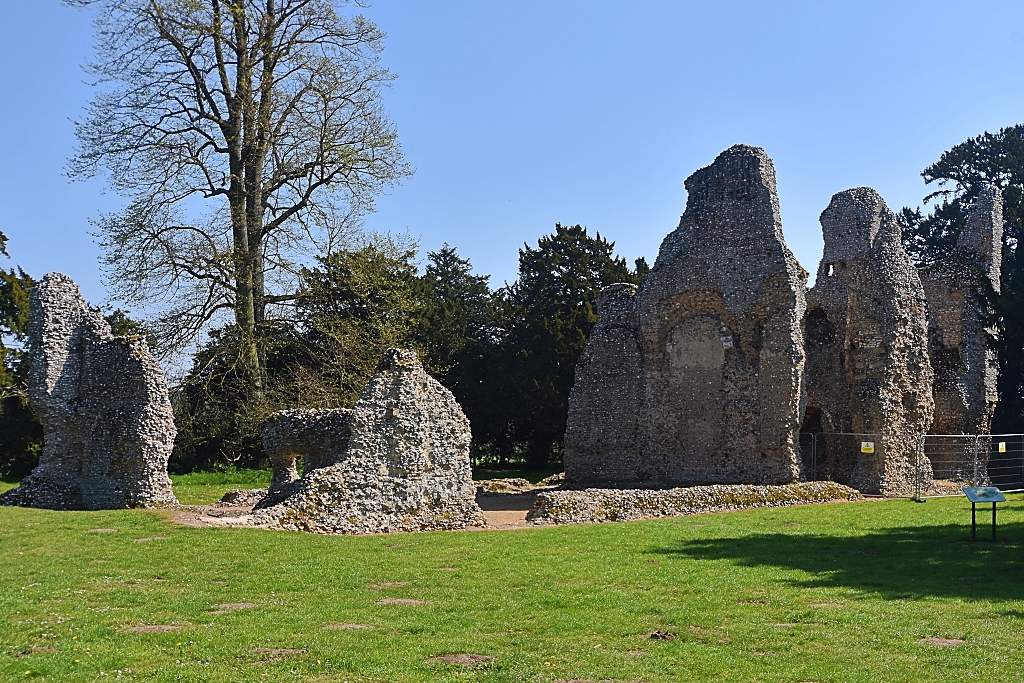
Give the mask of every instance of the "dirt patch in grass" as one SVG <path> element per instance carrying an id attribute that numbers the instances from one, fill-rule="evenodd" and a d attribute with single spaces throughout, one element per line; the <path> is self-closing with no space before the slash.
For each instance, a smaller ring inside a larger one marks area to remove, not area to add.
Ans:
<path id="1" fill-rule="evenodd" d="M 964 640 L 955 638 L 925 637 L 917 641 L 918 643 L 935 647 L 955 647 L 959 645 L 964 644 Z"/>
<path id="2" fill-rule="evenodd" d="M 405 581 L 400 581 L 398 582 L 381 582 L 368 585 L 367 588 L 376 591 L 380 591 L 387 588 L 402 587 L 411 585 L 411 582 Z"/>
<path id="3" fill-rule="evenodd" d="M 225 614 L 256 607 L 256 603 L 244 602 L 239 602 L 235 603 L 224 603 L 212 605 L 211 614 Z"/>
<path id="4" fill-rule="evenodd" d="M 375 601 L 377 605 L 401 605 L 416 606 L 424 604 L 422 600 L 403 598 L 386 598 Z"/>
<path id="5" fill-rule="evenodd" d="M 278 659 L 289 655 L 302 654 L 308 651 L 306 648 L 273 648 L 260 647 L 251 649 L 253 653 L 264 655 L 269 659 Z"/>
<path id="6" fill-rule="evenodd" d="M 434 571 L 449 572 L 454 572 L 459 571 L 461 570 L 457 567 L 442 567 L 438 568 L 435 568 Z"/>
<path id="7" fill-rule="evenodd" d="M 181 627 L 177 625 L 138 625 L 126 629 L 125 632 L 130 633 L 152 633 L 178 631 Z"/>
<path id="8" fill-rule="evenodd" d="M 327 630 L 372 630 L 372 626 L 353 623 L 347 623 L 343 624 L 333 624 L 325 625 L 323 628 Z"/>
<path id="9" fill-rule="evenodd" d="M 477 666 L 494 661 L 495 657 L 490 656 L 461 653 L 463 654 L 456 654 L 444 655 L 425 660 L 429 664 L 436 664 L 440 663 L 444 664 L 464 666 L 470 667 Z"/>
<path id="10" fill-rule="evenodd" d="M 114 528 L 97 528 L 95 529 L 91 529 L 86 531 L 85 533 L 98 533 L 96 534 L 105 533 L 113 533 L 118 530 Z"/>
<path id="11" fill-rule="evenodd" d="M 655 631 L 649 634 L 649 639 L 662 640 L 673 640 L 678 636 L 674 633 L 665 631 Z"/>
<path id="12" fill-rule="evenodd" d="M 523 528 L 531 526 L 526 519 L 526 515 L 533 507 L 537 493 L 533 491 L 518 493 L 504 493 L 478 494 L 476 499 L 484 514 L 489 528 L 505 529 L 514 528 Z"/>
<path id="13" fill-rule="evenodd" d="M 34 654 L 55 653 L 56 649 L 52 647 L 46 646 L 40 647 L 31 647 L 24 650 L 20 652 L 18 656 L 23 657 L 29 656 Z"/>

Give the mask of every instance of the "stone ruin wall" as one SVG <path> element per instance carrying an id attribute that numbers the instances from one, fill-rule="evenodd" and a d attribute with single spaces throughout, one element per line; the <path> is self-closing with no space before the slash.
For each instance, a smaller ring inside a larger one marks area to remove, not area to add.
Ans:
<path id="1" fill-rule="evenodd" d="M 176 432 L 164 374 L 142 338 L 113 336 L 109 326 L 100 314 L 86 304 L 73 280 L 64 275 L 51 272 L 34 285 L 31 296 L 28 395 L 33 412 L 43 427 L 44 444 L 38 467 L 15 488 L 0 497 L 0 503 L 58 509 L 115 509 L 151 503 L 176 503 L 166 468 Z"/>
<path id="2" fill-rule="evenodd" d="M 823 476 L 869 493 L 912 494 L 916 481 L 917 436 L 925 434 L 932 420 L 932 371 L 928 356 L 925 294 L 918 273 L 902 247 L 900 229 L 895 216 L 874 189 L 858 188 L 837 193 L 820 217 L 825 246 L 814 287 L 808 292 L 804 335 L 807 349 L 807 421 L 817 421 L 820 431 L 882 435 L 909 435 L 900 437 L 829 437 L 819 447 L 819 479 Z M 874 452 L 862 452 L 861 439 L 874 442 Z"/>
<path id="3" fill-rule="evenodd" d="M 282 482 L 283 500 L 276 501 L 274 488 L 255 512 L 256 523 L 268 526 L 325 533 L 365 533 L 464 528 L 484 524 L 483 514 L 476 502 L 469 455 L 471 435 L 468 421 L 451 392 L 424 371 L 414 351 L 389 349 L 351 411 L 286 411 L 269 420 L 263 438 L 275 463 L 275 480 Z M 307 460 L 303 477 L 292 480 L 296 454 Z"/>
<path id="4" fill-rule="evenodd" d="M 710 166 L 699 170 L 686 180 L 689 201 L 678 228 L 663 241 L 656 264 L 639 289 L 616 284 L 601 294 L 600 318 L 579 364 L 570 402 L 564 454 L 567 483 L 572 486 L 603 484 L 655 486 L 718 483 L 788 483 L 800 478 L 797 436 L 800 423 L 800 391 L 804 360 L 801 333 L 806 275 L 783 241 L 773 164 L 762 149 L 737 145 L 722 153 Z"/>
<path id="5" fill-rule="evenodd" d="M 920 270 L 928 304 L 928 346 L 935 377 L 934 383 L 935 417 L 930 432 L 937 435 L 989 434 L 998 397 L 997 388 L 998 370 L 996 353 L 990 343 L 998 333 L 990 320 L 991 308 L 989 296 L 1000 292 L 1003 228 L 1001 191 L 990 184 L 983 188 L 969 214 L 954 251 L 948 258 Z M 966 441 L 930 438 L 928 448 L 937 477 L 958 480 L 973 478 L 974 444 Z M 986 443 L 978 450 L 982 460 L 987 462 L 988 448 Z"/>
<path id="6" fill-rule="evenodd" d="M 267 496 L 256 507 L 269 507 L 282 502 L 298 490 L 300 479 L 296 462 L 301 457 L 304 475 L 321 468 L 336 464 L 347 449 L 351 430 L 351 409 L 293 409 L 280 411 L 264 422 L 262 438 L 263 447 L 271 463 L 272 477 Z"/>
<path id="7" fill-rule="evenodd" d="M 903 495 L 916 490 L 919 457 L 921 484 L 930 484 L 931 464 L 918 449 L 925 433 L 988 433 L 996 399 L 996 358 L 987 341 L 993 334 L 982 290 L 998 291 L 1001 250 L 1001 199 L 994 185 L 983 190 L 952 257 L 919 273 L 903 249 L 896 217 L 874 190 L 861 187 L 836 194 L 821 218 L 825 247 L 815 284 L 803 300 L 806 276 L 785 246 L 779 222 L 773 170 L 762 150 L 736 145 L 686 181 L 689 199 L 678 229 L 664 239 L 655 267 L 640 288 L 625 283 L 604 288 L 598 302 L 599 318 L 577 368 L 565 438 L 566 477 L 569 485 L 659 486 L 727 482 L 779 483 L 814 474 L 875 493 Z M 876 434 L 874 452 L 865 452 L 858 437 L 822 438 L 816 473 L 797 457 L 797 423 L 812 431 Z"/>

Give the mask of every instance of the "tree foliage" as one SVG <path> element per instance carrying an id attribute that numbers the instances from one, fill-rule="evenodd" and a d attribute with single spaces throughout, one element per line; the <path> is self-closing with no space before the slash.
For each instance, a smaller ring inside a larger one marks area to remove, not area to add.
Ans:
<path id="1" fill-rule="evenodd" d="M 942 259 L 950 254 L 966 221 L 969 210 L 985 181 L 999 185 L 1003 194 L 1004 237 L 1000 295 L 994 299 L 999 334 L 996 344 L 999 360 L 999 401 L 992 429 L 1001 432 L 1020 432 L 1022 427 L 1021 417 L 1024 412 L 1024 272 L 1024 255 L 1018 247 L 1024 231 L 1024 125 L 1016 125 L 968 139 L 943 153 L 937 162 L 927 167 L 921 174 L 927 184 L 937 184 L 938 189 L 925 197 L 925 203 L 936 202 L 931 212 L 926 214 L 919 209 L 904 208 L 899 214 L 905 248 L 918 265 L 926 265 Z"/>
<path id="2" fill-rule="evenodd" d="M 232 326 L 217 331 L 195 357 L 193 368 L 174 399 L 180 437 L 172 464 L 180 470 L 228 464 L 263 466 L 258 429 L 268 414 L 279 408 L 352 406 L 386 348 L 396 346 L 417 349 L 427 370 L 452 391 L 472 423 L 475 459 L 498 464 L 518 461 L 541 467 L 559 459 L 575 365 L 596 320 L 596 299 L 603 286 L 617 282 L 638 282 L 648 268 L 640 259 L 635 272 L 613 254 L 614 244 L 579 227 L 555 226 L 555 232 L 520 250 L 519 278 L 513 285 L 490 291 L 487 277 L 474 274 L 471 263 L 448 245 L 428 254 L 424 270 L 419 274 L 415 247 L 402 241 L 376 236 L 361 247 L 324 256 L 304 271 L 291 323 L 280 326 L 267 344 L 267 388 L 265 401 L 255 403 L 246 399 L 237 368 Z"/>
<path id="3" fill-rule="evenodd" d="M 536 249 L 526 245 L 519 252 L 519 280 L 499 294 L 500 321 L 503 328 L 500 358 L 501 385 L 490 391 L 492 400 L 500 401 L 506 423 L 503 430 L 489 435 L 508 458 L 517 449 L 531 466 L 541 467 L 559 459 L 576 364 L 597 319 L 596 302 L 602 287 L 619 282 L 640 282 L 637 272 L 631 272 L 625 260 L 614 256 L 614 244 L 598 235 L 591 237 L 585 227 L 555 225 L 555 232 L 538 240 Z M 639 261 L 638 267 L 642 272 L 647 263 Z"/>
<path id="4" fill-rule="evenodd" d="M 79 150 L 69 166 L 72 177 L 89 177 L 105 169 L 111 187 L 130 201 L 124 212 L 103 216 L 97 223 L 109 283 L 115 296 L 163 309 L 153 326 L 162 349 L 175 349 L 194 339 L 221 310 L 233 314 L 236 361 L 248 392 L 258 397 L 263 387 L 260 346 L 270 306 L 293 299 L 302 263 L 312 254 L 333 252 L 382 189 L 410 173 L 383 105 L 380 92 L 394 77 L 380 65 L 384 34 L 363 16 L 344 17 L 339 10 L 344 0 L 65 0 L 72 6 L 96 5 L 96 58 L 87 68 L 100 84 L 85 121 L 76 124 Z"/>
<path id="5" fill-rule="evenodd" d="M 275 410 L 286 408 L 326 408 L 351 407 L 387 347 L 419 347 L 414 331 L 422 306 L 416 273 L 415 248 L 400 240 L 377 236 L 359 248 L 319 257 L 314 266 L 304 269 L 291 320 L 276 326 L 265 338 L 266 392 L 261 402 L 249 399 L 237 357 L 237 328 L 231 325 L 214 331 L 193 359 L 193 366 L 173 398 L 179 435 L 172 465 L 178 471 L 234 464 L 256 468 L 266 465 L 260 439 L 261 423 Z"/>
<path id="6" fill-rule="evenodd" d="M 28 357 L 25 348 L 28 338 L 29 294 L 33 281 L 21 268 L 6 270 L 0 269 L 0 476 L 18 478 L 26 476 L 37 463 L 42 445 L 42 428 L 32 415 L 27 398 Z M 0 232 L 0 252 L 6 257 L 6 237 Z"/>

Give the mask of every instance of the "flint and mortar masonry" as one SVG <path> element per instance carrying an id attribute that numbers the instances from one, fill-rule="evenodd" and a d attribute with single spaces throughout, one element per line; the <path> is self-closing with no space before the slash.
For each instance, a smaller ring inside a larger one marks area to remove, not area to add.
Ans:
<path id="1" fill-rule="evenodd" d="M 900 229 L 893 213 L 872 188 L 856 188 L 835 194 L 820 218 L 825 246 L 814 287 L 808 292 L 804 335 L 807 351 L 808 418 L 820 421 L 821 431 L 906 436 L 880 440 L 872 453 L 861 449 L 858 438 L 826 437 L 826 450 L 819 454 L 819 478 L 824 476 L 869 493 L 904 495 L 914 492 L 918 442 L 916 437 L 927 432 L 933 416 L 932 371 L 928 353 L 924 290 L 917 271 L 902 247 Z M 921 463 L 927 481 L 927 462 Z"/>
<path id="2" fill-rule="evenodd" d="M 270 460 L 272 468 L 272 478 L 267 495 L 256 507 L 269 507 L 281 502 L 298 490 L 299 477 L 296 462 L 298 457 L 302 457 L 304 474 L 339 462 L 348 448 L 351 424 L 351 409 L 293 409 L 278 412 L 264 423 L 262 438 L 263 447 Z"/>
<path id="3" fill-rule="evenodd" d="M 627 285 L 613 285 L 601 293 L 599 320 L 578 365 L 570 399 L 564 456 L 568 486 L 609 484 L 654 486 L 723 483 L 781 484 L 798 480 L 800 473 L 797 438 L 800 422 L 800 396 L 804 359 L 801 324 L 807 275 L 784 244 L 773 164 L 762 149 L 738 144 L 719 155 L 713 164 L 687 178 L 688 204 L 677 229 L 664 239 L 656 263 L 639 290 Z"/>
<path id="4" fill-rule="evenodd" d="M 65 275 L 51 272 L 33 286 L 30 305 L 30 366 L 28 389 L 30 405 L 44 432 L 44 445 L 39 464 L 16 488 L 0 496 L 1 504 L 60 509 L 115 509 L 151 503 L 176 503 L 166 467 L 176 433 L 165 376 L 142 338 L 113 336 L 104 318 L 85 303 L 76 284 Z"/>
<path id="5" fill-rule="evenodd" d="M 998 370 L 996 352 L 990 342 L 996 337 L 997 331 L 991 320 L 990 296 L 1000 292 L 1003 227 L 1001 192 L 997 186 L 988 183 L 981 191 L 970 213 L 953 252 L 947 259 L 921 269 L 920 273 L 928 304 L 928 348 L 935 377 L 933 389 L 935 412 L 931 433 L 941 435 L 990 433 L 993 416 L 998 398 L 997 388 Z M 934 438 L 929 445 L 936 476 L 945 479 L 973 478 L 973 446 Z M 988 447 L 979 450 L 987 459 Z"/>
<path id="6" fill-rule="evenodd" d="M 462 528 L 481 525 L 486 521 L 476 502 L 469 457 L 470 425 L 451 392 L 424 371 L 414 351 L 389 348 L 348 417 L 350 429 L 347 446 L 334 463 L 308 471 L 298 481 L 298 491 L 279 504 L 255 512 L 256 524 L 321 533 L 368 533 Z"/>

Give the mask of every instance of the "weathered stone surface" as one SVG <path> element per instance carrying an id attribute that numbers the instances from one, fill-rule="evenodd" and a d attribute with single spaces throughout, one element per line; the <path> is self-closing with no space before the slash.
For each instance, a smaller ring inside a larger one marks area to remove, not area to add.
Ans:
<path id="1" fill-rule="evenodd" d="M 928 307 L 928 339 L 930 359 L 935 374 L 933 389 L 935 412 L 931 432 L 938 435 L 987 434 L 991 432 L 992 419 L 998 399 L 997 387 L 998 369 L 996 352 L 991 343 L 998 330 L 991 322 L 990 294 L 999 294 L 1000 288 L 1003 226 L 1001 190 L 990 183 L 981 192 L 970 213 L 953 252 L 949 258 L 920 270 Z M 974 479 L 974 443 L 965 440 L 929 439 L 928 450 L 936 476 L 945 479 Z M 978 450 L 981 461 L 979 470 L 983 475 L 989 450 L 985 441 Z"/>
<path id="2" fill-rule="evenodd" d="M 902 247 L 899 224 L 880 196 L 871 188 L 857 188 L 835 194 L 821 217 L 825 248 L 814 286 L 808 294 L 805 334 L 807 353 L 808 424 L 826 432 L 908 435 L 903 438 L 878 439 L 873 453 L 862 452 L 859 438 L 827 437 L 824 452 L 819 438 L 818 477 L 825 476 L 869 493 L 904 494 L 914 491 L 917 436 L 925 434 L 932 420 L 932 369 L 928 357 L 924 291 L 918 273 Z"/>
<path id="3" fill-rule="evenodd" d="M 988 292 L 999 293 L 1002 249 L 1002 202 L 1000 189 L 989 184 L 981 193 L 970 214 L 953 253 L 947 259 L 919 271 L 927 298 L 929 354 L 935 375 L 934 383 L 935 415 L 931 431 L 936 434 L 988 434 L 998 397 L 996 389 L 998 373 L 996 353 L 988 343 L 997 332 L 988 319 L 991 313 Z"/>
<path id="4" fill-rule="evenodd" d="M 538 493 L 534 507 L 527 515 L 527 520 L 536 524 L 595 523 L 681 516 L 729 510 L 769 507 L 782 507 L 800 504 L 862 499 L 862 495 L 852 488 L 832 482 L 805 482 L 782 485 L 717 485 L 657 490 L 589 489 L 578 491 L 555 491 Z"/>
<path id="5" fill-rule="evenodd" d="M 661 486 L 725 483 L 777 484 L 795 481 L 801 473 L 796 439 L 800 423 L 800 392 L 804 360 L 801 326 L 807 275 L 784 244 L 773 164 L 762 149 L 737 145 L 723 152 L 710 166 L 696 171 L 686 182 L 689 198 L 678 228 L 664 239 L 655 265 L 640 288 L 615 284 L 601 293 L 599 319 L 578 366 L 570 400 L 564 459 L 568 486 L 603 484 Z"/>
<path id="6" fill-rule="evenodd" d="M 348 447 L 350 433 L 351 409 L 294 409 L 280 411 L 265 422 L 262 436 L 263 446 L 272 464 L 272 479 L 267 496 L 256 507 L 269 507 L 282 501 L 297 491 L 299 478 L 296 462 L 298 457 L 302 457 L 304 474 L 340 461 Z"/>
<path id="7" fill-rule="evenodd" d="M 114 509 L 150 503 L 176 503 L 166 469 L 176 433 L 165 376 L 142 338 L 113 336 L 103 316 L 87 306 L 74 282 L 64 274 L 50 273 L 33 286 L 30 308 L 30 368 L 28 392 L 31 406 L 44 431 L 44 445 L 39 464 L 20 486 L 0 496 L 0 503 L 59 509 Z"/>
<path id="8" fill-rule="evenodd" d="M 351 412 L 348 446 L 337 462 L 305 473 L 298 483 L 298 490 L 283 502 L 255 513 L 256 524 L 323 533 L 367 533 L 461 528 L 484 524 L 484 515 L 476 503 L 469 458 L 470 430 L 468 421 L 451 393 L 424 371 L 413 351 L 389 349 Z"/>

